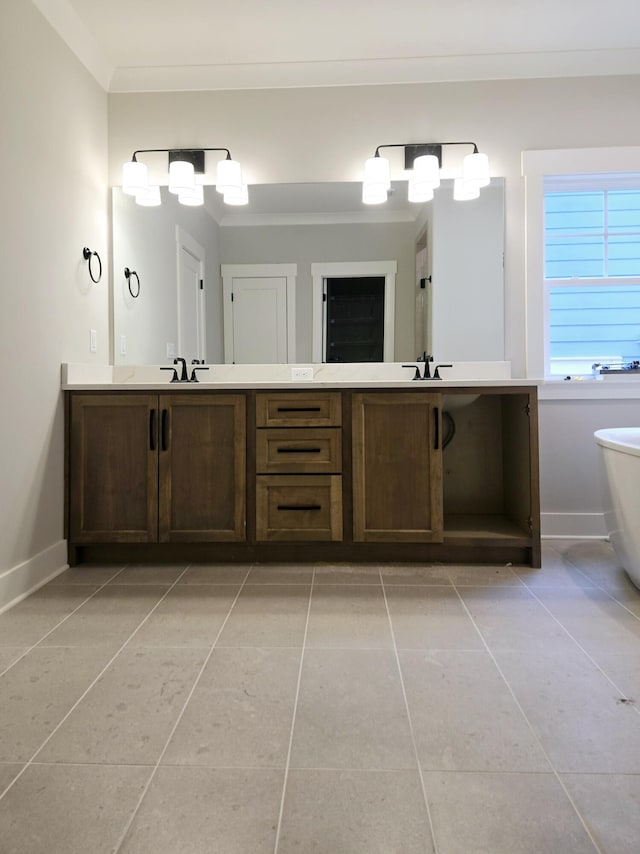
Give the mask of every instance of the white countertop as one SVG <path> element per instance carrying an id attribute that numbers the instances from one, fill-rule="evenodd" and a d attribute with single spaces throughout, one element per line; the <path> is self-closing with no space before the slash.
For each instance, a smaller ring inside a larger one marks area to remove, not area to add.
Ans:
<path id="1" fill-rule="evenodd" d="M 163 366 L 117 366 L 70 363 L 62 365 L 62 390 L 164 390 L 181 391 L 271 388 L 275 389 L 356 388 L 427 388 L 431 389 L 508 386 L 535 386 L 535 381 L 510 378 L 510 362 L 458 362 L 449 368 L 440 368 L 442 380 L 426 380 L 418 382 L 412 379 L 412 370 L 399 363 L 370 363 L 298 365 L 207 365 L 208 371 L 200 370 L 198 383 L 171 383 L 172 371 L 161 370 Z M 312 379 L 293 379 L 293 371 L 300 368 L 309 369 L 312 373 Z M 188 365 L 189 377 L 194 366 Z M 437 362 L 431 365 L 432 371 Z"/>

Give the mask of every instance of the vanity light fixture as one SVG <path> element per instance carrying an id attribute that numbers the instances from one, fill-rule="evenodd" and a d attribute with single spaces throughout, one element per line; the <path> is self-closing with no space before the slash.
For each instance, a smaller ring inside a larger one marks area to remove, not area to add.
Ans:
<path id="1" fill-rule="evenodd" d="M 480 153 L 476 144 L 472 142 L 444 142 L 446 143 L 391 144 L 381 145 L 376 148 L 374 156 L 365 162 L 362 199 L 364 204 L 378 204 L 386 202 L 391 184 L 389 160 L 379 154 L 382 148 L 404 148 L 404 169 L 409 172 L 408 181 L 408 201 L 419 203 L 433 199 L 434 191 L 440 184 L 440 173 L 442 165 L 442 150 L 444 146 L 471 146 L 474 150 L 463 158 L 462 176 L 457 177 L 454 182 L 454 199 L 459 200 L 478 198 L 481 187 L 486 186 L 491 182 L 487 155 Z"/>
<path id="2" fill-rule="evenodd" d="M 217 163 L 216 172 L 216 190 L 223 194 L 224 203 L 235 205 L 248 204 L 247 186 L 243 181 L 240 164 L 232 159 L 230 152 L 227 148 L 205 148 L 201 149 L 147 149 L 134 151 L 131 160 L 123 165 L 122 180 L 122 191 L 135 197 L 137 204 L 145 206 L 161 205 L 159 185 L 149 185 L 148 168 L 144 162 L 138 160 L 138 155 L 164 153 L 168 154 L 168 188 L 171 193 L 176 194 L 180 203 L 191 206 L 202 205 L 204 201 L 203 180 L 205 169 L 205 152 L 215 151 L 226 153 L 226 157 Z"/>

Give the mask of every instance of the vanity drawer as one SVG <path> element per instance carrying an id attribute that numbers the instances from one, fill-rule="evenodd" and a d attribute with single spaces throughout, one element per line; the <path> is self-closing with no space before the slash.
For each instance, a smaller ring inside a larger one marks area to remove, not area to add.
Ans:
<path id="1" fill-rule="evenodd" d="M 273 428 L 271 429 L 258 429 L 256 436 L 256 454 L 257 472 L 262 474 L 277 473 L 342 473 L 342 463 L 341 428 Z"/>
<path id="2" fill-rule="evenodd" d="M 256 535 L 258 541 L 290 540 L 327 541 L 337 541 L 342 539 L 342 478 L 338 475 L 313 475 L 273 476 L 263 475 L 256 478 L 256 495 L 257 517 Z"/>
<path id="3" fill-rule="evenodd" d="M 256 423 L 258 427 L 319 426 L 324 427 L 341 426 L 342 420 L 341 392 L 271 392 L 256 394 Z"/>

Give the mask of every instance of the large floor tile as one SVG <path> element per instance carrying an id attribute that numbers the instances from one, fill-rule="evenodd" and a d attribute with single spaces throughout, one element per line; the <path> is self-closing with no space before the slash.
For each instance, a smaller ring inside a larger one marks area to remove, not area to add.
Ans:
<path id="1" fill-rule="evenodd" d="M 37 756 L 37 761 L 74 763 L 153 764 L 157 761 L 182 710 L 204 661 L 204 651 L 185 649 L 127 649 L 121 653 L 95 684 Z"/>
<path id="2" fill-rule="evenodd" d="M 418 771 L 338 771 L 292 770 L 288 775 L 279 843 L 278 854 L 374 854 L 428 854 L 434 850 L 429 822 Z"/>
<path id="3" fill-rule="evenodd" d="M 544 587 L 581 588 L 594 586 L 595 582 L 579 568 L 565 558 L 556 548 L 551 545 L 543 543 L 542 548 L 542 568 L 514 567 L 514 571 L 526 586 L 533 589 Z"/>
<path id="4" fill-rule="evenodd" d="M 554 655 L 551 650 L 543 654 L 528 652 L 505 652 L 495 653 L 498 663 L 556 769 L 561 772 L 596 773 L 640 773 L 640 716 L 631 704 L 621 703 L 614 687 L 586 655 L 579 652 Z"/>
<path id="5" fill-rule="evenodd" d="M 396 659 L 392 650 L 309 650 L 305 651 L 294 732 L 291 760 L 292 767 L 315 768 L 335 768 L 404 769 L 417 767 Z"/>
<path id="6" fill-rule="evenodd" d="M 112 654 L 107 650 L 98 651 L 84 648 L 51 648 L 39 647 L 33 649 L 0 678 L 0 761 L 28 761 L 96 678 L 108 662 Z"/>
<path id="7" fill-rule="evenodd" d="M 3 854 L 88 854 L 112 854 L 133 812 L 150 774 L 150 769 L 110 766 L 62 766 L 30 765 L 0 801 L 0 837 Z"/>
<path id="8" fill-rule="evenodd" d="M 283 585 L 271 584 L 245 584 L 233 608 L 218 641 L 218 646 L 249 646 L 268 647 L 273 646 L 288 647 L 301 646 L 304 639 L 309 604 L 310 584 Z"/>
<path id="9" fill-rule="evenodd" d="M 599 653 L 593 656 L 596 663 L 616 686 L 621 698 L 630 700 L 640 708 L 640 645 L 636 653 Z"/>
<path id="10" fill-rule="evenodd" d="M 95 596 L 80 608 L 45 639 L 45 644 L 55 646 L 107 646 L 116 649 L 124 643 L 167 592 L 167 586 L 147 585 L 124 585 L 110 584 L 97 592 Z"/>
<path id="11" fill-rule="evenodd" d="M 115 564 L 111 565 L 91 565 L 71 567 L 67 569 L 55 577 L 49 584 L 53 585 L 64 584 L 96 585 L 100 586 L 113 580 L 115 580 L 125 567 L 124 564 Z"/>
<path id="12" fill-rule="evenodd" d="M 483 588 L 463 587 L 459 588 L 460 594 L 474 621 L 490 649 L 532 650 L 550 648 L 557 652 L 572 651 L 576 648 L 575 642 L 530 591 L 523 586 L 517 588 L 505 587 Z"/>
<path id="13" fill-rule="evenodd" d="M 437 651 L 433 652 L 400 652 L 400 661 L 417 751 L 422 768 L 430 770 L 489 771 L 551 771 L 550 766 L 531 729 L 491 658 L 486 652 Z"/>
<path id="14" fill-rule="evenodd" d="M 187 564 L 162 565 L 148 564 L 133 564 L 127 566 L 117 577 L 114 581 L 118 584 L 128 584 L 141 585 L 145 584 L 160 585 L 171 585 L 177 581 L 185 572 Z"/>
<path id="15" fill-rule="evenodd" d="M 392 648 L 393 642 L 382 588 L 380 584 L 376 586 L 366 586 L 322 585 L 313 589 L 306 642 L 308 647 L 340 648 Z"/>
<path id="16" fill-rule="evenodd" d="M 337 564 L 317 564 L 315 568 L 314 585 L 335 584 L 348 584 L 381 585 L 380 570 L 379 565 Z"/>
<path id="17" fill-rule="evenodd" d="M 264 769 L 229 769 L 160 767 L 156 773 L 118 854 L 183 854 L 273 854 L 283 783 L 283 772 Z"/>
<path id="18" fill-rule="evenodd" d="M 452 583 L 457 586 L 521 586 L 521 581 L 511 567 L 500 565 L 447 565 L 447 573 Z"/>
<path id="19" fill-rule="evenodd" d="M 606 652 L 637 652 L 640 648 L 640 620 L 619 603 L 613 600 L 608 593 L 597 588 L 591 588 L 580 590 L 537 590 L 538 597 L 554 616 L 587 652 L 594 655 Z"/>
<path id="20" fill-rule="evenodd" d="M 609 542 L 598 540 L 591 540 L 587 541 L 561 541 L 555 546 L 560 550 L 564 560 L 568 563 L 575 566 L 589 578 L 593 583 L 606 589 L 629 589 L 631 583 L 619 562 L 613 548 Z"/>
<path id="21" fill-rule="evenodd" d="M 251 568 L 247 580 L 247 584 L 302 584 L 306 585 L 310 584 L 313 578 L 314 568 L 312 564 L 254 564 Z"/>
<path id="22" fill-rule="evenodd" d="M 32 594 L 9 610 L 0 615 L 0 646 L 30 646 L 37 643 L 91 597 L 94 592 L 98 589 L 97 585 L 48 584 Z"/>
<path id="23" fill-rule="evenodd" d="M 250 565 L 244 564 L 191 564 L 178 581 L 178 585 L 187 584 L 201 585 L 204 584 L 235 584 L 238 588 L 246 579 L 250 569 Z"/>
<path id="24" fill-rule="evenodd" d="M 237 593 L 236 587 L 232 585 L 176 585 L 162 600 L 158 606 L 139 628 L 129 642 L 129 646 L 167 647 L 178 646 L 200 647 L 211 648 L 229 612 Z"/>
<path id="25" fill-rule="evenodd" d="M 285 768 L 298 679 L 301 650 L 244 648 L 220 648 L 214 649 L 163 758 L 163 764 L 207 765 L 217 767 L 244 767 L 255 766 Z"/>
<path id="26" fill-rule="evenodd" d="M 0 797 L 5 790 L 15 779 L 20 772 L 25 766 L 23 763 L 0 763 Z"/>
<path id="27" fill-rule="evenodd" d="M 453 587 L 439 587 L 391 586 L 385 588 L 387 601 L 396 644 L 398 648 L 407 649 L 484 649 L 484 644 L 457 593 Z"/>
<path id="28" fill-rule="evenodd" d="M 430 773 L 425 773 L 425 782 L 439 854 L 596 854 L 597 850 L 555 776 L 551 774 Z"/>
<path id="29" fill-rule="evenodd" d="M 8 646 L 4 647 L 0 646 L 0 674 L 4 673 L 5 670 L 13 665 L 30 647 L 18 646 Z"/>
<path id="30" fill-rule="evenodd" d="M 381 564 L 380 570 L 384 586 L 401 585 L 442 585 L 450 587 L 451 582 L 445 565 L 395 564 Z"/>
<path id="31" fill-rule="evenodd" d="M 564 775 L 563 780 L 577 807 L 602 851 L 614 854 L 637 854 L 640 846 L 640 775 L 598 775 Z"/>

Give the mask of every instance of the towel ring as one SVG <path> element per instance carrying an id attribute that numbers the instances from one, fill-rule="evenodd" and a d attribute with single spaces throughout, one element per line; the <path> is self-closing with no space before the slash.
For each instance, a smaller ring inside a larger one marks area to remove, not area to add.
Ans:
<path id="1" fill-rule="evenodd" d="M 83 258 L 88 261 L 89 273 L 91 279 L 94 283 L 98 283 L 101 279 L 102 275 L 102 265 L 100 257 L 96 251 L 92 251 L 87 247 L 83 247 Z M 99 267 L 98 274 L 97 278 L 93 275 L 92 264 L 92 259 L 94 255 L 97 259 Z"/>
<path id="2" fill-rule="evenodd" d="M 136 271 L 130 270 L 127 266 L 124 269 L 124 275 L 127 280 L 128 284 L 129 291 L 131 295 L 134 299 L 138 297 L 140 293 L 140 282 L 139 277 Z M 137 284 L 137 288 L 135 293 L 133 292 L 131 279 L 135 277 Z"/>

